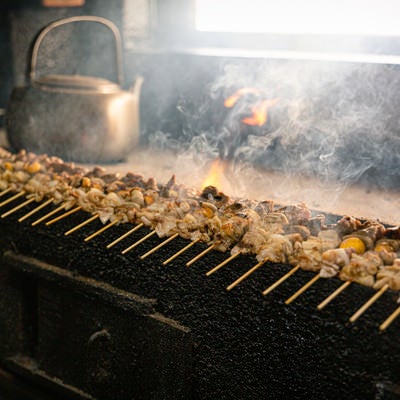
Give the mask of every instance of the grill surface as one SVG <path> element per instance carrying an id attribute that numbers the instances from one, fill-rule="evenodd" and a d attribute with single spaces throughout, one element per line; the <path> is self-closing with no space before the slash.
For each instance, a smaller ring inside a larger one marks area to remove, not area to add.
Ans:
<path id="1" fill-rule="evenodd" d="M 190 329 L 192 344 L 192 367 L 189 380 L 192 388 L 192 397 L 196 399 L 220 398 L 321 399 L 400 399 L 398 388 L 400 372 L 398 329 L 400 320 L 395 321 L 385 333 L 379 333 L 377 326 L 395 309 L 397 294 L 388 290 L 354 325 L 349 325 L 348 319 L 355 310 L 374 294 L 374 290 L 354 284 L 319 313 L 315 306 L 341 284 L 337 279 L 321 279 L 290 306 L 285 306 L 284 301 L 314 275 L 301 270 L 265 298 L 260 292 L 289 270 L 291 266 L 266 264 L 229 293 L 224 288 L 256 263 L 255 258 L 240 256 L 210 277 L 206 278 L 205 273 L 226 258 L 226 254 L 213 251 L 187 269 L 186 262 L 206 247 L 199 243 L 165 267 L 160 263 L 188 243 L 179 238 L 142 261 L 138 257 L 162 241 L 154 236 L 124 256 L 119 252 L 146 234 L 149 230 L 141 229 L 108 251 L 105 246 L 129 229 L 128 225 L 116 226 L 86 244 L 83 239 L 103 225 L 97 220 L 66 238 L 63 233 L 88 217 L 86 213 L 79 213 L 49 227 L 42 224 L 33 228 L 28 221 L 19 224 L 16 219 L 28 211 L 28 206 L 22 211 L 0 221 L 2 249 L 30 256 L 70 271 L 79 276 L 89 277 L 143 297 L 156 299 L 155 311 Z"/>

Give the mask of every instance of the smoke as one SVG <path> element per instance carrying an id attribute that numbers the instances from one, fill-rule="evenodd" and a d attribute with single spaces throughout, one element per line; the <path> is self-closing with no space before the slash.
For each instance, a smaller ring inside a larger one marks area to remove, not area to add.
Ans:
<path id="1" fill-rule="evenodd" d="M 211 159 L 219 157 L 230 161 L 231 171 L 226 175 L 234 192 L 249 192 L 248 185 L 261 183 L 261 178 L 249 179 L 249 171 L 262 177 L 265 171 L 278 171 L 282 179 L 303 176 L 317 179 L 323 185 L 330 185 L 330 201 L 335 202 L 349 185 L 366 184 L 379 188 L 398 188 L 400 184 L 399 169 L 400 163 L 399 112 L 399 97 L 397 93 L 400 81 L 397 67 L 389 65 L 323 62 L 300 62 L 277 60 L 256 61 L 252 60 L 239 60 L 221 65 L 215 78 L 204 85 L 204 90 L 191 99 L 179 97 L 177 108 L 182 124 L 182 131 L 177 135 L 160 132 L 150 135 L 150 147 L 173 150 L 186 161 L 192 156 L 200 166 L 206 165 Z M 254 102 L 254 96 L 243 96 L 232 109 L 223 108 L 223 100 L 239 89 L 245 87 L 257 88 L 266 99 L 279 98 L 279 102 L 268 110 L 268 122 L 262 127 L 247 127 L 240 121 Z M 321 188 L 313 182 L 311 187 L 298 187 L 299 200 L 312 193 L 315 199 L 319 197 L 318 192 Z M 268 188 L 276 193 L 281 190 L 275 186 Z M 239 175 L 246 175 L 245 179 L 239 179 Z M 288 190 L 286 181 L 286 195 Z"/>

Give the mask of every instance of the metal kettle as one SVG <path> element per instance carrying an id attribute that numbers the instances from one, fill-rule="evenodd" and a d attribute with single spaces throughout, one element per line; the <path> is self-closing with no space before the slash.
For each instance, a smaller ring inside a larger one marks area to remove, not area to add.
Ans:
<path id="1" fill-rule="evenodd" d="M 140 94 L 143 78 L 137 78 L 132 88 L 128 91 L 122 89 L 123 82 L 121 37 L 118 28 L 110 21 L 102 17 L 90 16 L 76 16 L 52 22 L 40 32 L 33 46 L 30 69 L 30 84 L 26 87 L 15 87 L 11 93 L 6 112 L 6 128 L 9 143 L 14 150 L 24 149 L 34 152 L 58 156 L 66 160 L 85 162 L 107 162 L 122 161 L 138 144 L 140 124 L 139 107 Z M 70 23 L 83 21 L 100 23 L 108 27 L 114 35 L 117 70 L 116 82 L 96 77 L 75 75 L 57 75 L 37 76 L 36 67 L 39 48 L 44 37 L 54 28 Z"/>

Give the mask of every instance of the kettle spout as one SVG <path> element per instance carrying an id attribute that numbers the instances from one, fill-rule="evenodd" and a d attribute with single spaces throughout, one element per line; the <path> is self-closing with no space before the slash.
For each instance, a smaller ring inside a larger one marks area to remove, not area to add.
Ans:
<path id="1" fill-rule="evenodd" d="M 140 76 L 138 76 L 135 81 L 134 83 L 129 90 L 135 97 L 139 97 L 140 92 L 142 84 L 143 84 L 144 80 L 144 78 Z"/>

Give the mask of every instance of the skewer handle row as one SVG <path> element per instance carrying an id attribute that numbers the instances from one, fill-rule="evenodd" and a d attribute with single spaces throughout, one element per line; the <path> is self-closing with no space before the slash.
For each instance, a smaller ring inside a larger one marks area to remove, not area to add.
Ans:
<path id="1" fill-rule="evenodd" d="M 214 243 L 207 248 L 196 256 L 186 263 L 187 268 L 204 256 L 214 249 L 214 248 L 218 246 L 219 243 Z"/>
<path id="2" fill-rule="evenodd" d="M 6 212 L 1 215 L 1 218 L 4 218 L 12 214 L 22 208 L 31 203 L 35 201 L 35 199 L 33 198 L 31 198 L 29 199 L 15 207 Z"/>
<path id="3" fill-rule="evenodd" d="M 12 188 L 10 187 L 8 188 L 7 188 L 0 192 L 0 197 L 1 197 L 10 192 L 11 190 L 12 192 Z"/>
<path id="4" fill-rule="evenodd" d="M 303 293 L 310 287 L 318 280 L 319 280 L 320 276 L 321 275 L 317 274 L 289 298 L 285 301 L 285 304 L 288 305 L 290 304 L 298 297 Z"/>
<path id="5" fill-rule="evenodd" d="M 347 288 L 352 282 L 350 281 L 346 281 L 341 285 L 333 292 L 323 301 L 317 306 L 318 311 L 319 310 L 321 310 L 325 307 L 335 298 Z"/>
<path id="6" fill-rule="evenodd" d="M 139 229 L 145 225 L 142 223 L 141 223 L 139 224 L 112 242 L 107 245 L 106 248 L 110 249 L 112 247 L 127 237 L 132 234 Z"/>
<path id="7" fill-rule="evenodd" d="M 268 294 L 281 284 L 297 271 L 300 269 L 300 266 L 294 266 L 289 272 L 284 275 L 278 280 L 271 285 L 262 292 L 262 293 L 264 296 Z"/>
<path id="8" fill-rule="evenodd" d="M 0 207 L 4 207 L 3 206 L 8 204 L 17 199 L 20 197 L 24 196 L 27 193 L 23 190 L 20 192 L 19 192 L 13 196 L 12 196 L 0 203 Z"/>
<path id="9" fill-rule="evenodd" d="M 48 199 L 48 200 L 41 204 L 37 207 L 32 210 L 20 218 L 19 217 L 18 222 L 21 222 L 33 215 L 35 214 L 48 205 L 51 205 L 49 204 L 53 203 L 53 199 Z"/>
<path id="10" fill-rule="evenodd" d="M 115 219 L 115 220 L 106 225 L 97 231 L 88 236 L 83 240 L 86 242 L 87 242 L 99 235 L 113 226 L 120 222 L 120 219 Z"/>
<path id="11" fill-rule="evenodd" d="M 229 291 L 231 290 L 244 280 L 250 275 L 267 262 L 267 260 L 265 260 L 260 262 L 253 267 L 241 276 L 238 279 L 228 286 L 227 286 L 226 290 Z"/>
<path id="12" fill-rule="evenodd" d="M 180 250 L 173 255 L 169 258 L 163 262 L 163 265 L 166 265 L 172 261 L 180 255 L 182 254 L 194 245 L 200 241 L 200 239 L 196 239 Z"/>
<path id="13" fill-rule="evenodd" d="M 140 256 L 140 259 L 143 259 L 154 253 L 154 252 L 158 250 L 179 236 L 178 232 L 177 234 L 176 232 L 175 234 L 171 236 L 144 254 Z"/>
<path id="14" fill-rule="evenodd" d="M 32 223 L 32 226 L 35 226 L 49 218 L 54 215 L 60 211 L 61 211 L 65 209 L 65 205 L 63 203 L 62 205 L 58 207 L 42 217 Z"/>
<path id="15" fill-rule="evenodd" d="M 64 233 L 65 236 L 67 236 L 80 229 L 98 218 L 100 217 L 98 216 L 100 215 L 96 214 L 94 215 L 88 219 L 84 221 L 78 225 Z"/>
<path id="16" fill-rule="evenodd" d="M 207 272 L 206 275 L 207 276 L 209 276 L 217 271 L 234 259 L 238 257 L 241 253 L 239 252 L 232 255 L 222 262 L 212 269 Z"/>
<path id="17" fill-rule="evenodd" d="M 121 254 L 125 254 L 133 249 L 155 234 L 157 234 L 156 233 L 155 229 L 148 234 L 137 241 L 130 246 L 125 249 L 121 252 Z"/>
<path id="18" fill-rule="evenodd" d="M 74 208 L 53 219 L 45 223 L 46 226 L 49 226 L 71 215 L 82 209 L 80 208 L 82 207 L 78 206 Z"/>
<path id="19" fill-rule="evenodd" d="M 383 331 L 388 328 L 391 323 L 400 315 L 400 305 L 399 307 L 379 326 L 379 330 L 382 331 Z"/>
<path id="20" fill-rule="evenodd" d="M 353 323 L 375 302 L 379 299 L 389 287 L 389 286 L 390 285 L 386 284 L 378 291 L 362 306 L 350 317 L 349 322 Z"/>

